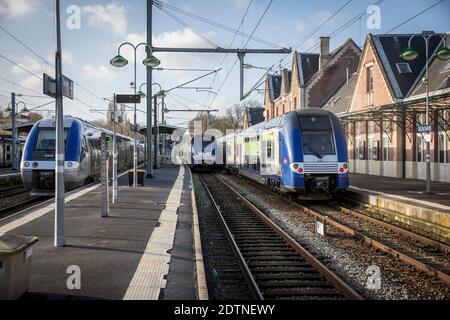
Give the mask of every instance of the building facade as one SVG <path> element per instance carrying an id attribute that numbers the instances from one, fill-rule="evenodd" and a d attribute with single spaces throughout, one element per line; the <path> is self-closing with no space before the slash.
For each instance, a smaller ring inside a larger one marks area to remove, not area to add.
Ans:
<path id="1" fill-rule="evenodd" d="M 368 34 L 362 52 L 350 39 L 331 53 L 328 53 L 329 42 L 328 38 L 321 38 L 321 46 L 319 54 L 305 54 L 294 52 L 292 62 L 292 70 L 283 69 L 278 75 L 267 76 L 264 103 L 266 120 L 271 119 L 291 110 L 302 108 L 317 107 L 326 109 L 336 113 L 345 127 L 350 161 L 350 172 L 404 178 L 426 179 L 426 139 L 430 139 L 431 180 L 435 181 L 450 182 L 450 62 L 435 58 L 435 54 L 442 45 L 442 40 L 447 34 L 436 35 L 430 39 L 429 52 L 429 60 L 425 61 L 425 43 L 419 34 L 411 44 L 419 53 L 418 58 L 412 61 L 405 61 L 400 58 L 400 53 L 408 47 L 408 40 L 413 36 L 409 34 L 391 35 L 378 35 Z M 434 130 L 430 136 L 417 132 L 417 126 L 426 124 L 425 95 L 426 88 L 423 82 L 427 62 L 429 66 L 429 123 L 433 125 Z M 449 38 L 444 45 L 449 46 Z"/>

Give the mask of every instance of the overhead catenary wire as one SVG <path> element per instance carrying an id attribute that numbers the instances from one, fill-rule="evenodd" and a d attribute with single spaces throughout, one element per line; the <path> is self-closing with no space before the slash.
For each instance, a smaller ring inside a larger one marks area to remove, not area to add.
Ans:
<path id="1" fill-rule="evenodd" d="M 212 46 L 216 48 L 220 47 L 199 32 L 197 31 L 191 26 L 185 22 L 184 21 L 168 11 L 162 8 L 161 11 L 165 13 L 170 17 L 176 21 L 190 30 L 199 37 L 208 43 Z"/>
<path id="2" fill-rule="evenodd" d="M 250 0 L 245 11 L 240 23 L 238 27 L 235 31 L 234 35 L 228 47 L 228 49 L 230 49 L 234 42 L 234 41 L 236 38 L 239 30 L 243 24 L 246 18 L 250 8 L 253 2 L 253 0 Z M 226 58 L 228 57 L 228 53 L 225 53 L 223 57 L 219 67 L 222 67 L 223 63 L 224 63 Z M 217 72 L 216 74 L 215 74 L 210 86 L 212 87 L 215 81 L 218 76 Z M 208 93 L 206 100 L 208 102 L 211 93 Z"/>
<path id="3" fill-rule="evenodd" d="M 160 11 L 162 7 L 172 10 L 195 19 L 206 23 L 232 33 L 242 36 L 246 38 L 251 38 L 255 41 L 272 47 L 282 49 L 283 47 L 279 45 L 275 44 L 263 39 L 244 33 L 238 30 L 241 28 L 242 24 L 240 24 L 236 30 L 232 28 L 211 20 L 181 9 L 163 2 L 155 0 L 154 4 Z M 252 1 L 251 0 L 247 8 L 249 8 Z"/>
<path id="4" fill-rule="evenodd" d="M 444 2 L 446 0 L 441 0 L 424 9 L 415 15 L 407 19 L 396 26 L 386 31 L 386 33 L 390 33 L 395 30 L 407 23 L 411 21 L 419 16 L 424 13 L 428 11 L 438 5 Z"/>
<path id="5" fill-rule="evenodd" d="M 210 103 L 210 107 L 214 102 L 215 100 L 232 71 L 238 60 L 238 58 L 236 58 L 232 66 L 227 74 L 225 78 L 222 82 L 217 91 L 217 94 L 213 96 L 213 98 Z M 273 0 L 270 0 L 265 9 L 254 28 L 251 34 L 252 37 L 262 21 L 271 5 L 273 2 Z M 247 41 L 244 47 L 244 49 L 246 48 L 251 39 L 251 36 Z"/>

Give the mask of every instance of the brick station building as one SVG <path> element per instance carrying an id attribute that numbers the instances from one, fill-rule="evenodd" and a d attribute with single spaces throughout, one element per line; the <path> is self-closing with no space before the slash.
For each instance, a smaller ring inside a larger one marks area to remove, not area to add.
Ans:
<path id="1" fill-rule="evenodd" d="M 405 178 L 426 179 L 426 143 L 423 135 L 416 132 L 416 125 L 425 124 L 425 86 L 422 80 L 425 74 L 425 43 L 419 34 L 415 37 L 411 45 L 419 52 L 419 57 L 413 61 L 404 61 L 398 56 L 408 45 L 410 34 L 390 35 L 378 35 L 368 34 L 362 52 L 351 39 L 329 54 L 329 39 L 321 37 L 321 48 L 318 54 L 293 53 L 292 71 L 282 69 L 279 75 L 269 75 L 266 80 L 266 91 L 264 101 L 266 120 L 295 109 L 313 107 L 327 109 L 337 114 L 345 127 L 346 132 L 351 172 Z M 450 62 L 435 58 L 435 54 L 442 44 L 440 36 L 433 36 L 430 40 L 429 55 L 429 89 L 430 105 L 429 122 L 433 124 L 434 130 L 431 136 L 431 179 L 435 181 L 450 182 Z M 449 46 L 449 38 L 445 46 Z"/>

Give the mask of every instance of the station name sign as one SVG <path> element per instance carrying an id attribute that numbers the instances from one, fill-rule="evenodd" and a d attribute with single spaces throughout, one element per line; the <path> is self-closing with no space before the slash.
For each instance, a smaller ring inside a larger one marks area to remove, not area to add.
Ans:
<path id="1" fill-rule="evenodd" d="M 43 76 L 43 93 L 48 96 L 55 98 L 56 96 L 56 79 L 55 79 L 48 75 L 44 73 Z M 73 100 L 74 98 L 74 84 L 72 80 L 63 75 L 62 76 L 62 95 L 68 98 Z"/>
<path id="2" fill-rule="evenodd" d="M 420 125 L 416 126 L 416 132 L 419 133 L 425 133 L 432 132 L 433 130 L 433 125 L 431 124 L 427 124 L 429 125 Z"/>
<path id="3" fill-rule="evenodd" d="M 130 103 L 135 103 L 137 104 L 141 102 L 141 96 L 139 95 L 120 94 L 117 94 L 116 97 L 116 103 L 121 103 L 125 104 Z"/>

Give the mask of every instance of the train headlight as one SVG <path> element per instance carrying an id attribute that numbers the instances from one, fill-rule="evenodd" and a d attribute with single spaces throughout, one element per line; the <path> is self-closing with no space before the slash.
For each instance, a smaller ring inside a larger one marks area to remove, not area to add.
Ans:
<path id="1" fill-rule="evenodd" d="M 73 166 L 73 163 L 69 161 L 68 163 L 67 161 L 67 167 L 70 168 Z"/>
<path id="2" fill-rule="evenodd" d="M 38 162 L 33 162 L 32 164 L 33 168 L 37 168 L 38 166 Z"/>
<path id="3" fill-rule="evenodd" d="M 304 172 L 304 170 L 303 163 L 291 163 L 290 165 L 290 169 L 294 172 L 298 174 L 303 174 Z"/>
<path id="4" fill-rule="evenodd" d="M 25 163 L 24 161 L 24 166 L 27 168 L 31 167 L 30 166 L 30 164 L 27 160 Z"/>
<path id="5" fill-rule="evenodd" d="M 338 172 L 339 174 L 343 174 L 348 173 L 349 167 L 348 163 L 346 162 L 342 163 L 338 163 Z"/>

